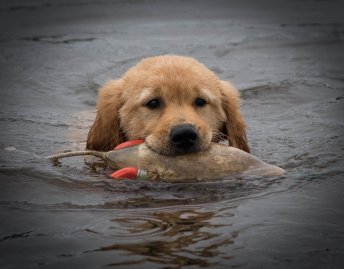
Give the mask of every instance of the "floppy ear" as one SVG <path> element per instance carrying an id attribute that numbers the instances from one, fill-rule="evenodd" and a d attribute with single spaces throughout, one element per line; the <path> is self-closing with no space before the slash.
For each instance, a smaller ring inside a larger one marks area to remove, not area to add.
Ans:
<path id="1" fill-rule="evenodd" d="M 246 125 L 244 120 L 240 112 L 240 97 L 239 93 L 232 85 L 225 81 L 221 81 L 220 86 L 222 93 L 222 106 L 224 110 L 226 116 L 226 120 L 224 128 L 223 133 L 228 136 L 229 145 L 240 149 L 247 152 L 251 152 L 250 151 L 247 140 L 246 133 Z"/>
<path id="2" fill-rule="evenodd" d="M 121 80 L 111 80 L 106 83 L 100 91 L 99 96 L 97 107 L 97 113 L 95 121 L 89 132 L 87 140 L 86 147 L 88 149 L 103 151 L 108 151 L 114 149 L 115 146 L 125 141 L 125 137 L 120 128 L 120 120 L 118 112 L 122 105 L 123 105 L 121 84 Z"/>

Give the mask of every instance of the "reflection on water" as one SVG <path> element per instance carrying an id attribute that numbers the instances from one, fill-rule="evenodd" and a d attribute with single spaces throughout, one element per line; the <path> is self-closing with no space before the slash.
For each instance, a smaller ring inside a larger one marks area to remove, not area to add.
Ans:
<path id="1" fill-rule="evenodd" d="M 151 262 L 164 265 L 190 265 L 209 266 L 217 263 L 210 258 L 214 257 L 231 258 L 224 253 L 221 253 L 220 248 L 228 244 L 232 244 L 234 239 L 238 235 L 234 232 L 220 237 L 216 229 L 230 227 L 231 223 L 225 224 L 217 224 L 213 223 L 214 212 L 201 212 L 197 210 L 189 209 L 171 209 L 163 212 L 158 211 L 154 213 L 148 218 L 144 216 L 120 217 L 111 220 L 116 224 L 112 228 L 117 235 L 110 235 L 115 237 L 119 236 L 123 241 L 123 235 L 132 238 L 123 243 L 114 242 L 110 245 L 102 247 L 94 251 L 110 251 L 123 250 L 131 255 L 127 258 L 120 262 L 113 262 L 107 265 L 117 265 L 138 264 L 146 262 Z M 136 256 L 140 257 L 136 259 L 132 259 Z"/>
<path id="2" fill-rule="evenodd" d="M 38 0 L 31 3 L 23 1 L 2 1 L 0 11 L 2 21 L 0 35 L 0 108 L 0 208 L 1 212 L 0 235 L 0 268 L 97 268 L 101 267 L 136 268 L 341 268 L 344 263 L 343 160 L 344 131 L 343 64 L 344 17 L 339 2 L 329 4 L 325 1 L 258 1 L 211 1 L 185 1 L 182 8 L 176 1 L 81 1 L 75 2 Z M 94 118 L 97 88 L 110 78 L 116 78 L 143 57 L 167 53 L 194 56 L 225 79 L 232 81 L 242 93 L 242 111 L 247 121 L 249 141 L 254 155 L 267 162 L 284 168 L 287 172 L 284 176 L 275 178 L 227 178 L 221 181 L 177 184 L 136 180 L 114 181 L 107 176 L 112 172 L 95 158 L 73 158 L 54 164 L 40 158 L 58 152 L 83 149 L 89 128 Z"/>

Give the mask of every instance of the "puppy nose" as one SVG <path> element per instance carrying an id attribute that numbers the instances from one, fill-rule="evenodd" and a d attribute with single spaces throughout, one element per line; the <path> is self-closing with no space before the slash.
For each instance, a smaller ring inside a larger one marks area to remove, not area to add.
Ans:
<path id="1" fill-rule="evenodd" d="M 172 145 L 177 148 L 185 151 L 195 146 L 195 145 L 198 140 L 198 134 L 196 129 L 193 125 L 189 124 L 181 124 L 183 125 L 178 125 L 172 128 L 170 132 L 170 140 Z"/>

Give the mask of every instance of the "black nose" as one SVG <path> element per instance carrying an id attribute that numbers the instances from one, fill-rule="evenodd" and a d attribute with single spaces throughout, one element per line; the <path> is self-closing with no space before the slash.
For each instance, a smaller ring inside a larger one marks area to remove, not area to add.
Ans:
<path id="1" fill-rule="evenodd" d="M 181 124 L 183 125 L 178 125 L 172 128 L 170 132 L 170 141 L 172 146 L 177 149 L 185 152 L 195 147 L 196 144 L 198 140 L 198 134 L 196 129 L 193 125 L 189 124 Z"/>

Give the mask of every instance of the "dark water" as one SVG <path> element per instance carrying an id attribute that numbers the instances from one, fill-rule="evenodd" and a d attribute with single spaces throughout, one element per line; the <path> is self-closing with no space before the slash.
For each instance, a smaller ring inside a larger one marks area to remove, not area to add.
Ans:
<path id="1" fill-rule="evenodd" d="M 1 90 L 0 169 L 1 177 L 0 268 L 94 268 L 105 267 L 128 268 L 341 268 L 344 264 L 344 164 L 343 160 L 344 58 L 344 24 L 343 7 L 339 1 L 105 1 L 2 1 L 0 5 L 0 72 Z M 228 180 L 214 183 L 188 184 L 150 183 L 139 181 L 112 182 L 106 176 L 110 171 L 92 163 L 96 160 L 71 159 L 56 167 L 38 158 L 56 152 L 84 148 L 87 132 L 94 118 L 97 88 L 108 79 L 119 77 L 128 68 L 144 57 L 168 53 L 194 56 L 217 73 L 222 79 L 231 80 L 242 93 L 242 109 L 249 127 L 248 134 L 253 154 L 266 161 L 287 169 L 287 175 L 272 180 L 251 179 L 241 183 Z"/>

